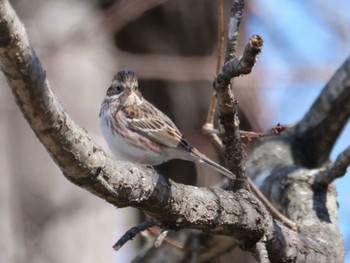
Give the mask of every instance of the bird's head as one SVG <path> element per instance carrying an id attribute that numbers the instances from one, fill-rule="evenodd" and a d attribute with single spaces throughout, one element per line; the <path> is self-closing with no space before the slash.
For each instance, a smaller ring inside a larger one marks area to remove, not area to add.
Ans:
<path id="1" fill-rule="evenodd" d="M 130 70 L 122 70 L 117 73 L 114 77 L 111 85 L 108 89 L 106 94 L 106 98 L 109 102 L 116 103 L 117 108 L 123 108 L 134 105 L 139 105 L 143 102 L 143 98 L 138 88 L 138 81 L 136 76 L 134 72 Z"/>

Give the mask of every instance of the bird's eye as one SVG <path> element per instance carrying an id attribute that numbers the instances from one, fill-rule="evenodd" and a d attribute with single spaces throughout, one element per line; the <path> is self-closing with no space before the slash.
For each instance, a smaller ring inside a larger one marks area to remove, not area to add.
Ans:
<path id="1" fill-rule="evenodd" d="M 119 85 L 115 87 L 115 94 L 120 94 L 124 89 L 124 87 L 123 86 L 119 86 Z"/>
<path id="2" fill-rule="evenodd" d="M 108 90 L 107 91 L 107 95 L 110 96 L 116 95 L 121 93 L 123 89 L 123 87 L 121 86 L 110 86 Z"/>
<path id="3" fill-rule="evenodd" d="M 136 91 L 138 90 L 138 86 L 135 85 L 133 88 L 135 92 Z"/>

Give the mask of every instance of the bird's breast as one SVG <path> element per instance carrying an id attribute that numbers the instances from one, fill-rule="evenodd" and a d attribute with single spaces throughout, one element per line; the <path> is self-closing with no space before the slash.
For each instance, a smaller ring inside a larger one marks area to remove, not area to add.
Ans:
<path id="1" fill-rule="evenodd" d="M 100 124 L 103 135 L 109 147 L 112 152 L 118 159 L 135 162 L 146 164 L 156 165 L 164 162 L 169 159 L 166 155 L 161 146 L 157 145 L 150 141 L 146 138 L 128 129 L 125 124 L 121 121 L 117 119 L 118 118 L 117 114 L 114 119 L 109 112 L 105 112 L 100 115 Z"/>

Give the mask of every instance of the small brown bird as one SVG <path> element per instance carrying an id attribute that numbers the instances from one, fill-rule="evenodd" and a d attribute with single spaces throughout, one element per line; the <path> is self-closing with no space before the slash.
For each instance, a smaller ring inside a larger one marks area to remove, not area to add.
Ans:
<path id="1" fill-rule="evenodd" d="M 153 165 L 157 165 L 172 159 L 181 159 L 205 164 L 232 179 L 236 178 L 230 171 L 211 160 L 192 146 L 184 137 L 172 121 L 162 112 L 144 98 L 139 90 L 137 79 L 133 71 L 127 70 L 122 70 L 115 75 L 111 85 L 108 89 L 100 110 L 100 125 L 104 136 L 110 148 L 117 158 L 124 160 Z"/>

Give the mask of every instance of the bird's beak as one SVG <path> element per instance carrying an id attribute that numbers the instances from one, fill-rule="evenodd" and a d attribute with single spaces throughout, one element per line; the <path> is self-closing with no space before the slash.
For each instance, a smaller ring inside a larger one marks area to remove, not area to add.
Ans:
<path id="1" fill-rule="evenodd" d="M 126 96 L 125 102 L 124 104 L 129 106 L 132 105 L 140 105 L 142 102 L 142 98 L 141 98 L 134 92 L 132 88 L 127 87 L 124 91 Z"/>
<path id="2" fill-rule="evenodd" d="M 128 97 L 132 92 L 132 88 L 130 87 L 126 87 L 125 92 L 125 93 Z"/>

